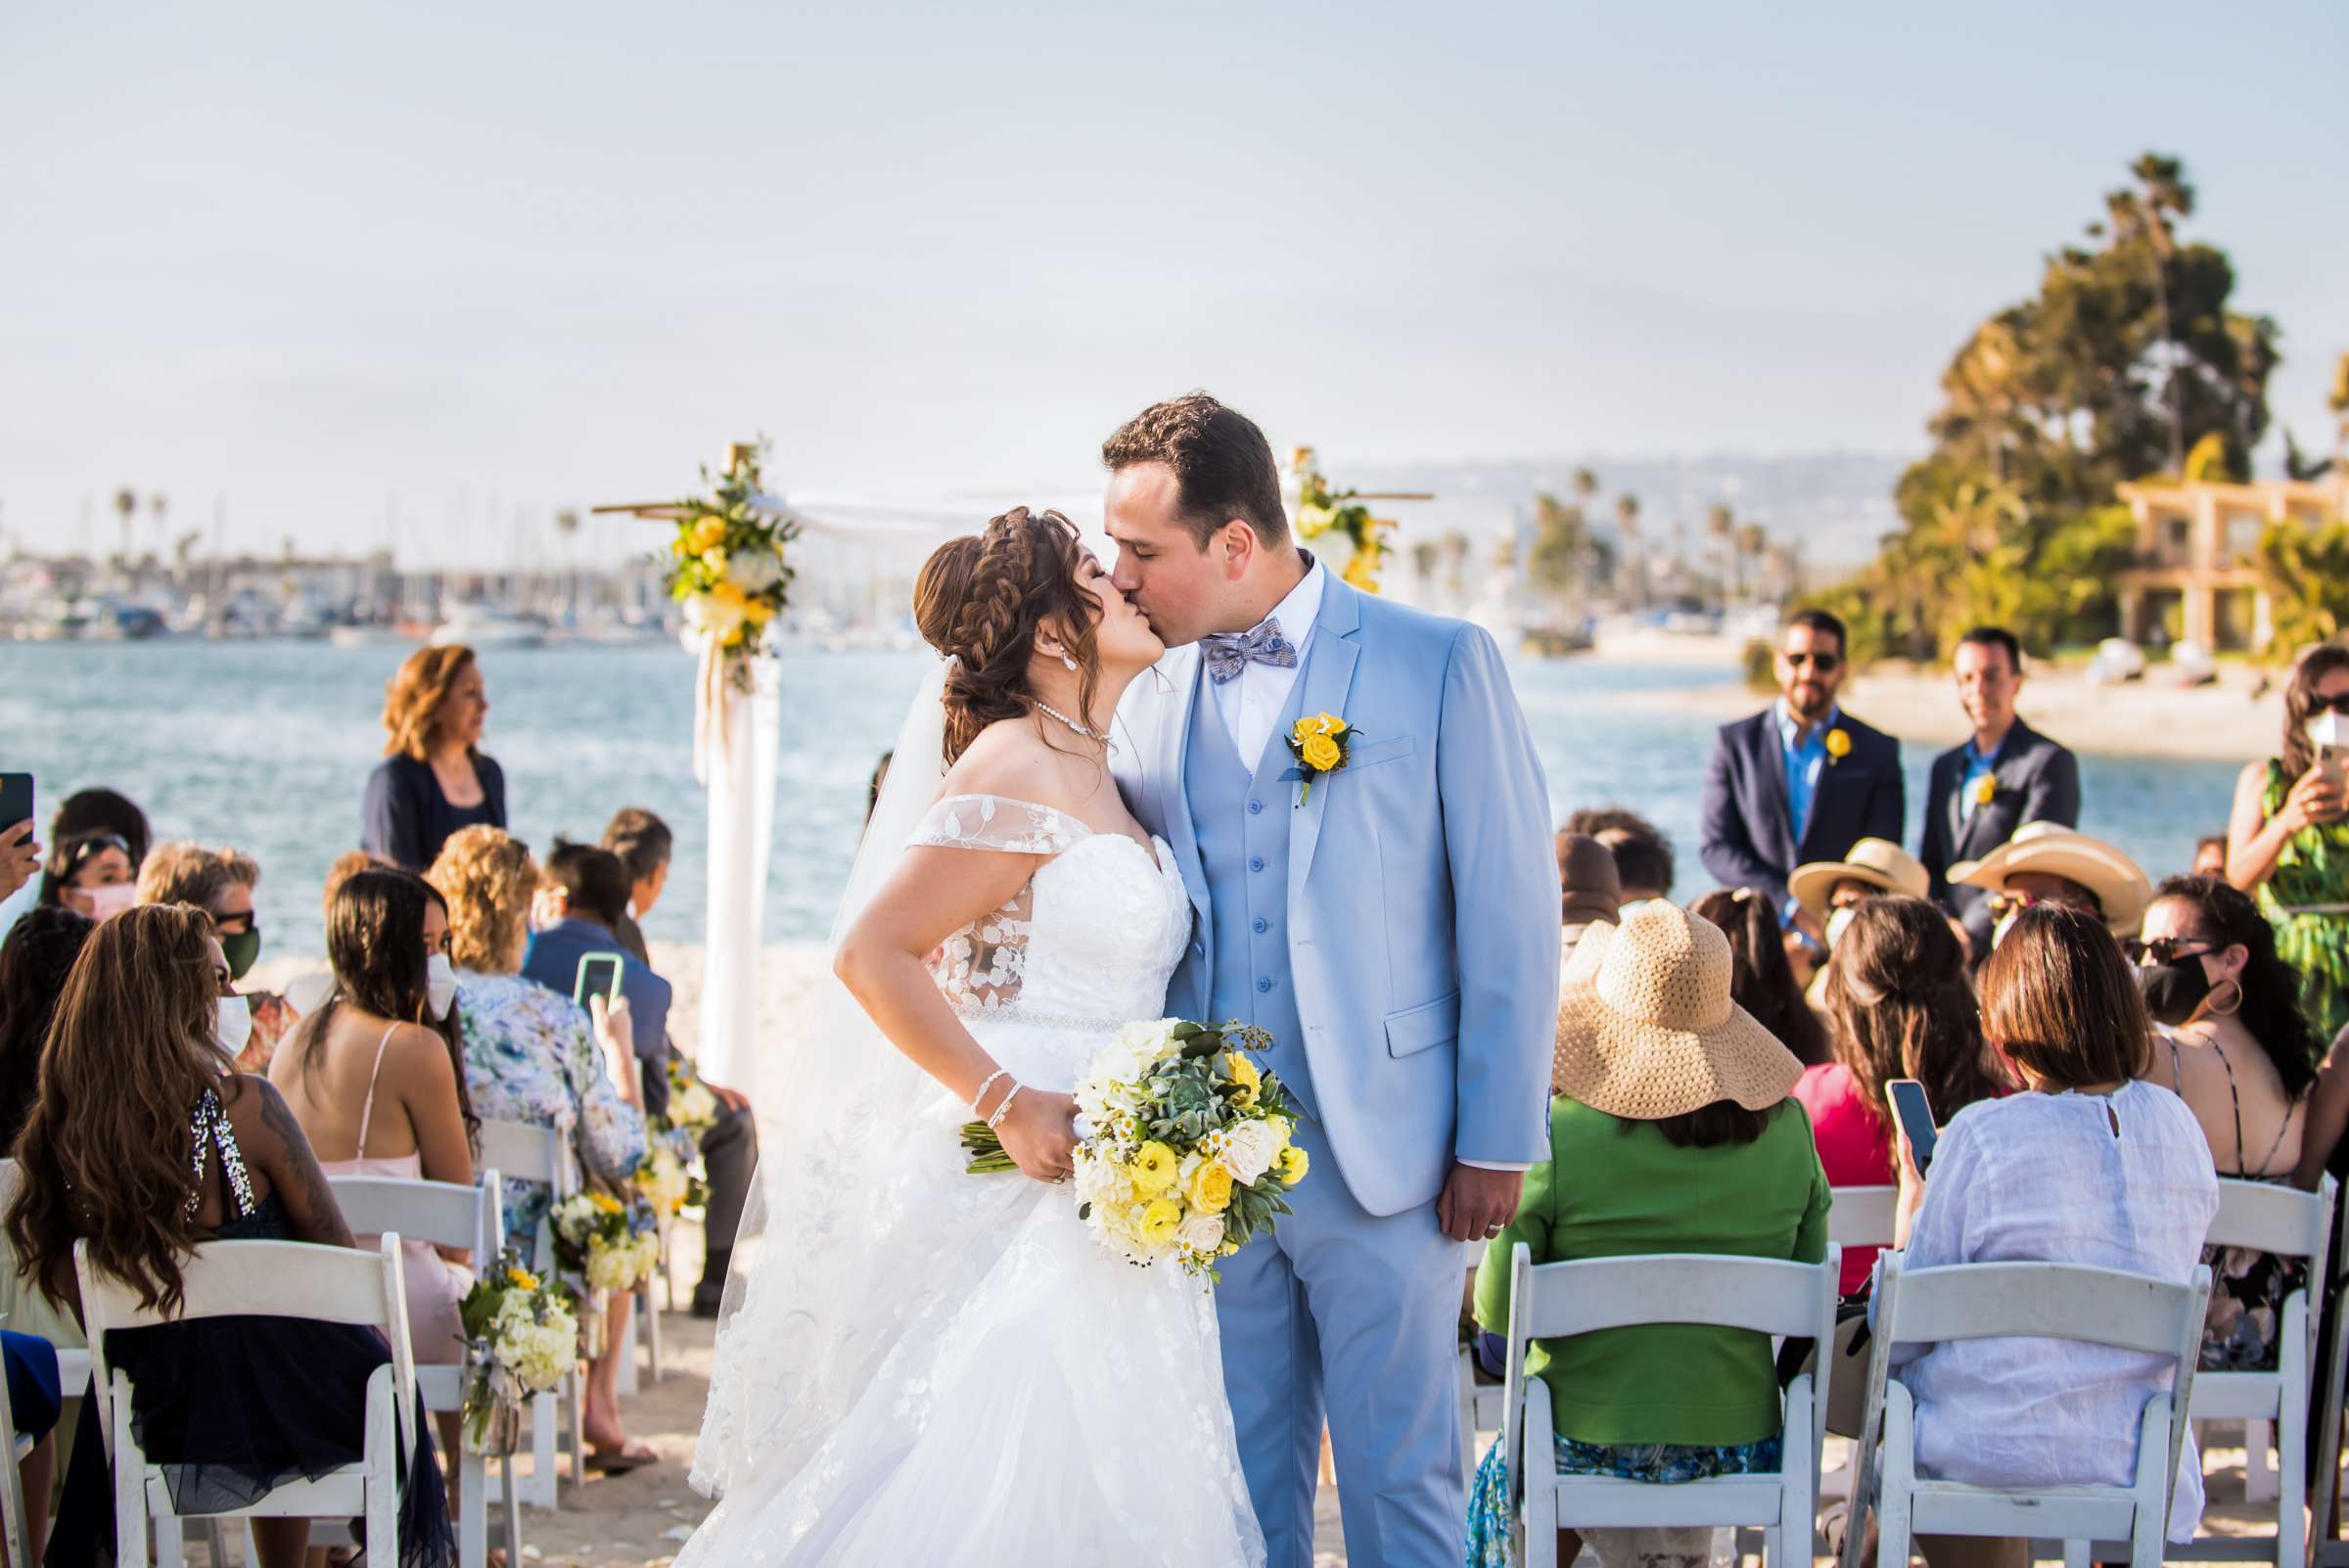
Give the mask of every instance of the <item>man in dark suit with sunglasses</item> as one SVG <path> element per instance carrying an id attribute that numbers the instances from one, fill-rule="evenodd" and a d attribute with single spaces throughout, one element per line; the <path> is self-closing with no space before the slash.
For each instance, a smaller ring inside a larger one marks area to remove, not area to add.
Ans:
<path id="1" fill-rule="evenodd" d="M 1785 926 L 1799 931 L 1823 952 L 1824 929 L 1787 894 L 1787 879 L 1797 864 L 1843 859 L 1855 842 L 1867 837 L 1902 843 L 1905 823 L 1905 790 L 1897 740 L 1842 713 L 1835 700 L 1847 671 L 1845 627 L 1838 617 L 1809 609 L 1792 617 L 1781 630 L 1773 665 L 1781 695 L 1770 709 L 1721 729 L 1708 765 L 1701 815 L 1701 860 L 1723 886 L 1754 888 L 1772 898 Z"/>

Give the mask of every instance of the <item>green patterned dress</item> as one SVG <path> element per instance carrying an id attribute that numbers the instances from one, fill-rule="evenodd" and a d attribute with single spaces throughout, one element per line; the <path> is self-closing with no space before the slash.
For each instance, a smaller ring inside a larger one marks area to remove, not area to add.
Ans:
<path id="1" fill-rule="evenodd" d="M 2299 912 L 2315 906 L 2349 906 L 2349 820 L 2309 826 L 2292 836 L 2280 851 L 2272 875 L 2257 889 L 2257 902 L 2274 929 L 2280 955 L 2302 977 L 2302 1010 L 2326 1048 L 2349 1021 L 2349 912 Z M 2262 808 L 2270 819 L 2282 808 L 2292 784 L 2279 760 L 2269 760 Z"/>

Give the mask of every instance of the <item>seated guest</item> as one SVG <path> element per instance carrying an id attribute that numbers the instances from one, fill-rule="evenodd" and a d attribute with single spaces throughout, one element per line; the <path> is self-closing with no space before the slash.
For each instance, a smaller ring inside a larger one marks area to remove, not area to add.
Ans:
<path id="1" fill-rule="evenodd" d="M 1907 1270 L 1987 1262 L 2050 1262 L 2124 1271 L 2185 1284 L 2192 1275 L 2219 1200 L 2207 1145 L 2190 1110 L 2170 1091 L 2142 1081 L 2150 1050 L 2150 1026 L 2128 965 L 2101 919 L 2076 908 L 2047 901 L 2019 911 L 1981 973 L 1981 1024 L 1989 1042 L 2016 1067 L 2028 1091 L 1970 1104 L 1943 1128 L 1927 1177 L 1919 1179 L 1903 1141 L 1898 1235 Z M 1896 1349 L 1893 1358 L 1916 1403 L 1916 1451 L 1921 1475 L 1984 1487 L 2128 1486 L 2135 1480 L 2140 1417 L 2146 1399 L 2169 1387 L 2176 1369 L 2170 1358 L 2050 1338 L 2000 1337 Z M 2199 1457 L 2189 1430 L 2183 1440 L 2168 1540 L 2190 1540 L 2203 1504 Z M 1924 1536 L 1919 1543 L 1930 1563 L 2023 1565 L 2028 1542 L 1978 1543 Z"/>
<path id="2" fill-rule="evenodd" d="M 1788 1050 L 1732 1001 L 1729 943 L 1709 921 L 1654 901 L 1585 933 L 1568 972 L 1556 1038 L 1550 1159 L 1528 1172 L 1520 1210 L 1487 1249 L 1476 1283 L 1477 1319 L 1489 1330 L 1506 1330 L 1513 1248 L 1527 1243 L 1536 1264 L 1635 1254 L 1696 1252 L 1817 1263 L 1824 1256 L 1829 1196 L 1801 1105 L 1787 1098 L 1802 1070 Z M 1539 1342 L 1528 1367 L 1551 1387 L 1559 1470 L 1651 1481 L 1683 1481 L 1779 1468 L 1781 1413 L 1770 1337 L 1745 1330 L 1657 1323 Z M 1606 1568 L 1692 1568 L 1708 1561 L 1711 1530 L 1560 1531 L 1558 1561 L 1571 1563 L 1586 1535 Z M 1477 1568 L 1503 1560 L 1510 1516 L 1506 1463 L 1497 1442 L 1477 1470 L 1470 1507 L 1468 1561 Z"/>
<path id="3" fill-rule="evenodd" d="M 42 1050 L 69 971 L 97 927 L 88 919 L 62 907 L 41 907 L 21 915 L 0 946 L 0 1150 L 12 1150 L 36 1100 Z M 12 1248 L 0 1240 L 0 1320 L 60 1347 L 80 1348 L 84 1343 L 78 1321 L 55 1306 L 23 1276 Z"/>
<path id="4" fill-rule="evenodd" d="M 2075 828 L 2081 811 L 2078 761 L 2068 749 L 2035 730 L 2017 715 L 2016 703 L 2026 681 L 2020 642 L 2004 627 L 1985 625 L 1966 630 L 1953 654 L 1958 699 L 1972 732 L 1968 740 L 1937 757 L 1931 764 L 1920 850 L 1922 868 L 1929 873 L 1929 897 L 1963 923 L 1974 952 L 1988 953 L 1994 921 L 1978 889 L 1950 885 L 1947 873 L 1954 862 L 1980 856 L 2009 838 L 2021 823 L 2045 820 Z"/>
<path id="5" fill-rule="evenodd" d="M 1774 910 L 1751 889 L 1716 889 L 1696 900 L 1690 911 L 1720 928 L 1729 940 L 1733 959 L 1732 995 L 1737 1004 L 1764 1026 L 1807 1067 L 1828 1060 L 1826 1036 L 1792 968 Z"/>
<path id="6" fill-rule="evenodd" d="M 2225 877 L 2228 841 L 2224 834 L 2205 836 L 2197 841 L 2190 874 L 2198 876 Z"/>
<path id="7" fill-rule="evenodd" d="M 417 873 L 431 864 L 449 836 L 463 827 L 480 824 L 507 826 L 503 770 L 478 749 L 488 710 L 483 677 L 470 648 L 450 646 L 422 649 L 408 658 L 389 686 L 383 719 L 388 735 L 385 759 L 369 777 L 363 809 L 362 845 L 376 859 Z"/>
<path id="8" fill-rule="evenodd" d="M 377 868 L 355 874 L 339 890 L 327 920 L 326 946 L 336 985 L 322 1006 L 302 1020 L 273 1060 L 269 1080 L 286 1098 L 327 1176 L 380 1176 L 472 1185 L 476 1177 L 471 1139 L 478 1123 L 467 1098 L 453 1008 L 454 975 L 449 959 L 445 901 L 421 879 L 403 872 Z M 461 1361 L 465 1343 L 457 1306 L 472 1283 L 467 1250 L 439 1251 L 423 1241 L 402 1241 L 410 1332 L 416 1360 L 443 1364 Z"/>
<path id="9" fill-rule="evenodd" d="M 111 832 L 97 831 L 55 840 L 44 867 L 37 899 L 37 906 L 65 907 L 93 920 L 104 921 L 130 907 L 136 899 L 135 864 L 126 842 Z"/>
<path id="10" fill-rule="evenodd" d="M 1593 923 L 1613 924 L 1620 917 L 1622 902 L 1620 876 L 1614 857 L 1605 845 L 1588 834 L 1561 830 L 1555 839 L 1562 897 L 1561 966 L 1569 959 L 1583 933 Z"/>
<path id="11" fill-rule="evenodd" d="M 732 1251 L 758 1162 L 759 1146 L 756 1121 L 747 1098 L 737 1091 L 701 1080 L 696 1066 L 670 1041 L 668 1047 L 670 1066 L 688 1079 L 700 1082 L 716 1102 L 716 1122 L 700 1137 L 698 1146 L 705 1163 L 709 1192 L 704 1229 L 706 1262 L 691 1304 L 696 1316 L 716 1317 Z M 648 915 L 666 888 L 673 842 L 671 832 L 658 814 L 632 807 L 618 813 L 605 831 L 602 847 L 619 856 L 630 880 L 630 915 L 624 915 L 615 933 L 631 956 L 650 969 L 651 958 L 638 923 Z"/>
<path id="12" fill-rule="evenodd" d="M 2054 902 L 2099 915 L 2115 937 L 2134 937 L 2152 892 L 2149 880 L 2131 858 L 2117 848 L 2054 823 L 2032 822 L 2016 830 L 2013 838 L 1977 861 L 1960 862 L 1950 868 L 1950 882 L 1981 889 L 1989 895 L 1985 905 L 1993 919 L 1992 944 L 2021 910 L 2039 902 Z"/>
<path id="13" fill-rule="evenodd" d="M 605 1049 L 586 1013 L 570 1000 L 519 976 L 530 906 L 541 877 L 527 849 L 500 829 L 478 825 L 451 836 L 427 877 L 447 902 L 450 956 L 457 970 L 457 1008 L 464 1044 L 466 1082 L 472 1106 L 484 1121 L 514 1122 L 555 1129 L 570 1137 L 582 1168 L 615 1184 L 631 1177 L 647 1153 L 642 1113 L 622 1098 L 605 1068 Z M 549 1266 L 535 1256 L 537 1234 L 552 1193 L 544 1184 L 507 1177 L 503 1182 L 506 1235 L 531 1268 Z"/>
<path id="14" fill-rule="evenodd" d="M 2315 1080 L 2318 1041 L 2299 1009 L 2299 980 L 2276 953 L 2274 932 L 2248 895 L 2214 877 L 2165 879 L 2144 912 L 2141 939 L 2130 945 L 2138 959 L 2137 977 L 2158 1038 L 2147 1078 L 2179 1094 L 2196 1115 L 2219 1176 L 2282 1183 L 2289 1180 L 2301 1161 L 2309 1089 Z M 2201 1364 L 2212 1370 L 2271 1369 L 2276 1365 L 2281 1301 L 2300 1281 L 2295 1269 L 2271 1254 L 2236 1248 L 2212 1252 L 2213 1286 Z"/>
<path id="15" fill-rule="evenodd" d="M 1703 791 L 1701 856 L 1723 887 L 1750 887 L 1769 897 L 1783 925 L 1802 934 L 1816 950 L 1824 948 L 1824 928 L 1789 894 L 1788 879 L 1799 864 L 1844 859 L 1857 841 L 1870 837 L 1898 843 L 1904 838 L 1905 798 L 1898 741 L 1842 712 L 1836 699 L 1848 672 L 1848 641 L 1840 619 L 1814 609 L 1793 615 L 1780 633 L 1773 666 L 1781 693 L 1771 709 L 1724 727 L 1716 739 Z"/>
<path id="16" fill-rule="evenodd" d="M 1622 807 L 1609 807 L 1580 809 L 1569 816 L 1560 831 L 1593 837 L 1607 847 L 1617 865 L 1620 900 L 1625 907 L 1640 901 L 1668 898 L 1674 882 L 1675 862 L 1670 839 L 1641 815 Z"/>
<path id="17" fill-rule="evenodd" d="M 1923 866 L 1897 844 L 1872 838 L 1857 842 L 1842 859 L 1802 864 L 1788 879 L 1789 893 L 1808 917 L 1823 931 L 1823 952 L 1813 949 L 1808 943 L 1788 941 L 1788 955 L 1804 978 L 1807 997 L 1815 1008 L 1822 1008 L 1826 957 L 1859 901 L 1888 894 L 1922 899 L 1929 883 Z"/>
<path id="18" fill-rule="evenodd" d="M 622 862 L 608 850 L 559 841 L 545 867 L 547 882 L 541 894 L 542 925 L 529 940 L 521 971 L 524 978 L 569 998 L 576 993 L 581 961 L 590 957 L 619 957 L 622 961 L 621 992 L 627 1004 L 642 1106 L 649 1117 L 665 1114 L 668 1099 L 667 1022 L 672 988 L 647 965 L 628 956 L 617 934 L 626 917 L 631 885 Z"/>
<path id="19" fill-rule="evenodd" d="M 1984 1041 L 1960 941 L 1940 909 L 1920 898 L 1876 896 L 1854 907 L 1827 966 L 1825 995 L 1832 1061 L 1807 1070 L 1794 1092 L 1808 1112 L 1822 1168 L 1832 1188 L 1894 1185 L 1898 1174 L 1884 1087 L 1893 1078 L 1918 1079 L 1938 1116 L 1945 1120 L 1966 1105 L 2011 1092 L 2013 1085 L 2004 1065 Z M 1847 1297 L 1865 1289 L 1874 1267 L 1875 1247 L 1846 1247 L 1841 1289 Z"/>
<path id="20" fill-rule="evenodd" d="M 10 1238 L 40 1290 L 79 1314 L 73 1243 L 88 1241 L 91 1266 L 169 1308 L 193 1247 L 209 1240 L 289 1239 L 348 1248 L 353 1243 L 316 1160 L 282 1098 L 266 1081 L 223 1071 L 219 1000 L 232 993 L 226 960 L 204 913 L 182 905 L 137 906 L 96 930 L 69 978 L 49 1040 L 38 1099 L 17 1148 L 23 1179 L 5 1216 Z M 147 1458 L 161 1465 L 177 1507 L 188 1513 L 362 1458 L 369 1376 L 391 1354 L 374 1330 L 273 1315 L 254 1314 L 113 1330 L 106 1345 L 110 1365 L 127 1378 Z M 79 1421 L 48 1561 L 80 1565 L 115 1561 L 113 1484 L 98 1420 Z M 406 1568 L 442 1568 L 456 1559 L 430 1438 L 420 1431 L 418 1453 L 405 1456 L 399 1527 Z M 262 1568 L 298 1568 L 307 1544 L 307 1520 L 263 1518 L 253 1522 Z"/>
<path id="21" fill-rule="evenodd" d="M 243 981 L 259 957 L 262 938 L 253 897 L 260 871 L 253 859 L 233 848 L 214 850 L 183 842 L 156 846 L 142 866 L 138 886 L 138 903 L 187 903 L 209 912 L 235 981 Z M 241 992 L 251 1013 L 251 1038 L 237 1060 L 238 1071 L 265 1074 L 278 1044 L 295 1020 L 283 996 L 257 990 Z"/>

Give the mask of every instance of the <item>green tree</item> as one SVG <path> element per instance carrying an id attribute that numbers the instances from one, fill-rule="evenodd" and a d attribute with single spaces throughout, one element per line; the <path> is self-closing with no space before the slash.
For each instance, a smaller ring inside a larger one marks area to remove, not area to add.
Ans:
<path id="1" fill-rule="evenodd" d="M 1527 559 L 1527 569 L 1534 584 L 1546 594 L 1564 599 L 1584 587 L 1589 539 L 1584 510 L 1580 505 L 1563 502 L 1547 492 L 1540 492 L 1536 499 L 1537 512 L 1535 531 Z"/>
<path id="2" fill-rule="evenodd" d="M 2270 598 L 2273 634 L 2271 649 L 2283 658 L 2310 644 L 2333 641 L 2349 624 L 2349 523 L 2334 519 L 2315 526 L 2289 521 L 2268 525 L 2256 548 L 2255 562 Z"/>

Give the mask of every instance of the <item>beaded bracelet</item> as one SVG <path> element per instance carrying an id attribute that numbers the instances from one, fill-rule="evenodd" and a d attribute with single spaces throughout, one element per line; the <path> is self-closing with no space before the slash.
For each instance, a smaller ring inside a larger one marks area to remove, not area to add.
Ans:
<path id="1" fill-rule="evenodd" d="M 991 1130 L 998 1128 L 1023 1085 L 1015 1082 L 994 1112 L 987 1118 L 987 1125 Z"/>
<path id="2" fill-rule="evenodd" d="M 971 1097 L 970 1106 L 973 1115 L 980 1115 L 980 1104 L 989 1088 L 998 1080 L 1006 1076 L 1009 1070 L 1000 1067 L 985 1079 Z"/>

